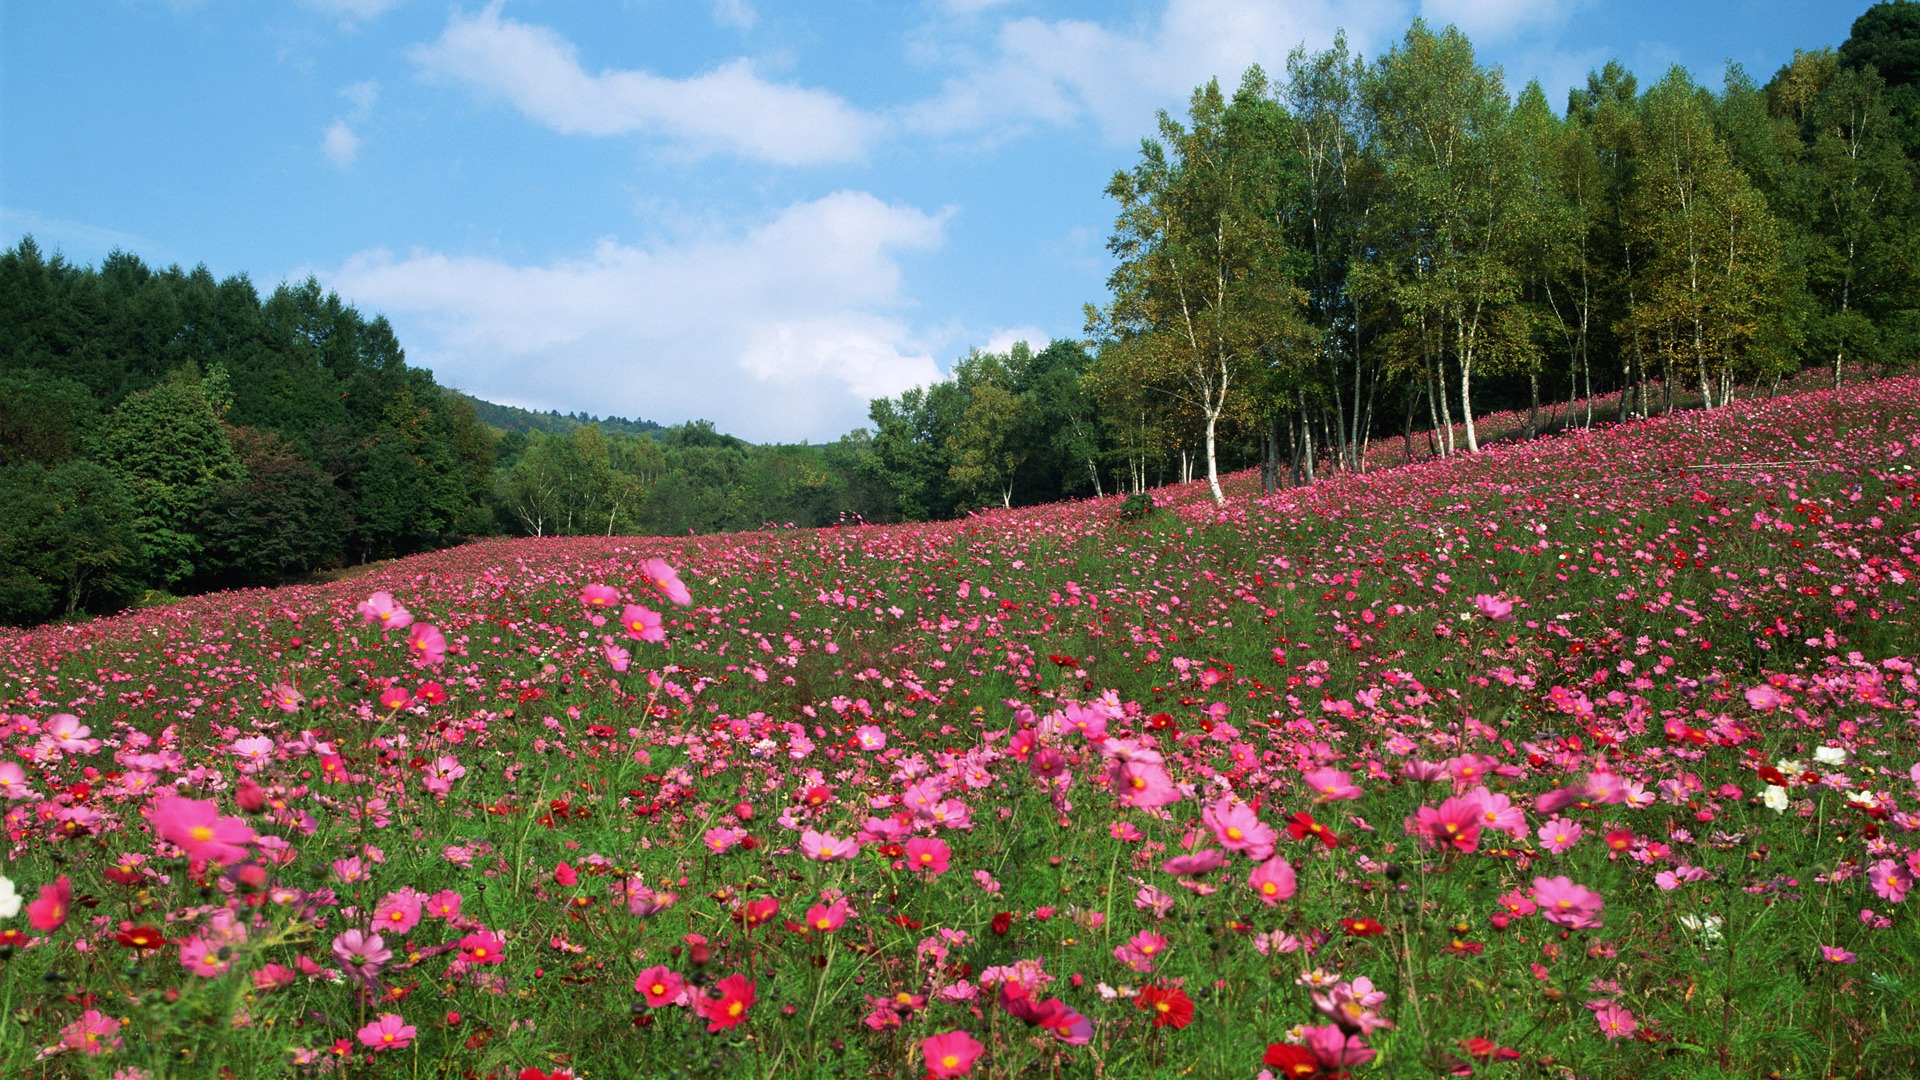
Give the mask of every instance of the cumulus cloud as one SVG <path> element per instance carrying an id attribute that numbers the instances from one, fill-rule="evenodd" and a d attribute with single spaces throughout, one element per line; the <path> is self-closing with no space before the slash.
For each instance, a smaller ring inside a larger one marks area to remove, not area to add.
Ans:
<path id="1" fill-rule="evenodd" d="M 527 117 L 562 133 L 604 136 L 641 133 L 662 137 L 696 152 L 723 152 L 782 165 L 801 165 L 862 159 L 876 128 L 873 119 L 830 92 L 764 80 L 748 59 L 735 59 L 687 79 L 673 79 L 638 70 L 585 71 L 573 44 L 551 29 L 502 18 L 497 3 L 468 18 L 455 13 L 438 40 L 411 50 L 412 59 L 427 77 L 469 88 L 485 97 L 504 99 Z"/>
<path id="2" fill-rule="evenodd" d="M 1157 19 L 1133 25 L 1109 25 L 1087 20 L 1024 18 L 1004 22 L 988 55 L 947 81 L 938 96 L 904 110 L 904 122 L 913 129 L 937 135 L 1000 136 L 1038 124 L 1064 125 L 1090 118 L 1111 140 L 1128 141 L 1148 129 L 1157 108 L 1177 110 L 1194 87 L 1216 76 L 1230 89 L 1247 67 L 1259 62 L 1277 76 L 1288 52 L 1303 43 L 1312 50 L 1330 44 L 1337 30 L 1345 28 L 1351 46 L 1370 53 L 1383 36 L 1405 25 L 1408 9 L 1403 0 L 1305 0 L 1281 5 L 1262 0 L 1170 0 Z"/>
<path id="3" fill-rule="evenodd" d="M 1016 343 L 1025 342 L 1036 352 L 1044 349 L 1051 339 L 1047 332 L 1033 325 L 995 330 L 989 335 L 986 343 L 982 348 L 984 352 L 1006 355 Z"/>
<path id="4" fill-rule="evenodd" d="M 665 423 L 704 417 L 729 432 L 758 441 L 828 440 L 864 422 L 868 401 L 940 378 L 929 344 L 905 319 L 912 305 L 904 284 L 901 254 L 934 249 L 942 243 L 947 215 L 886 203 L 865 192 L 841 192 L 790 206 L 755 229 L 641 246 L 604 240 L 588 256 L 523 266 L 497 258 L 427 253 L 363 252 L 323 278 L 357 305 L 388 314 L 409 344 L 410 359 L 434 370 L 440 380 L 490 399 L 531 406 L 650 418 Z"/>
<path id="5" fill-rule="evenodd" d="M 350 168 L 357 160 L 361 144 L 360 138 L 345 120 L 336 120 L 326 129 L 321 144 L 322 152 L 335 166 L 344 169 Z"/>

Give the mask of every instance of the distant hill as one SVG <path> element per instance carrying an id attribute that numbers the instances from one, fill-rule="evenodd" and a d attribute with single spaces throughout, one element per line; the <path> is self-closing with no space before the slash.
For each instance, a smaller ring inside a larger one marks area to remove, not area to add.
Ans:
<path id="1" fill-rule="evenodd" d="M 663 431 L 666 427 L 653 421 L 615 417 L 595 417 L 584 412 L 565 414 L 552 410 L 541 412 L 497 404 L 473 397 L 453 389 L 451 394 L 468 402 L 474 409 L 481 422 L 496 429 L 526 434 L 536 431 L 547 433 L 563 434 L 584 426 L 597 424 L 604 432 L 633 435 L 647 435 Z"/>

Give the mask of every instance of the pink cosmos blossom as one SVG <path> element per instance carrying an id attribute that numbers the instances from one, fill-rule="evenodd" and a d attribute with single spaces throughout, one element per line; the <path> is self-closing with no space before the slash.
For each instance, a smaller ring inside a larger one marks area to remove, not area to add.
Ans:
<path id="1" fill-rule="evenodd" d="M 1515 605 L 1512 601 L 1488 594 L 1479 594 L 1474 597 L 1475 604 L 1481 615 L 1492 621 L 1513 621 L 1512 613 Z"/>
<path id="2" fill-rule="evenodd" d="M 1597 1001 L 1588 1003 L 1588 1008 L 1594 1012 L 1595 1021 L 1601 1032 L 1609 1041 L 1630 1037 L 1638 1027 L 1635 1017 L 1629 1010 L 1611 1001 Z"/>
<path id="3" fill-rule="evenodd" d="M 812 931 L 822 933 L 835 931 L 844 926 L 848 911 L 848 905 L 844 898 L 834 900 L 832 904 L 814 904 L 808 910 L 805 916 L 805 926 Z"/>
<path id="4" fill-rule="evenodd" d="M 424 897 L 411 889 L 403 888 L 384 897 L 376 907 L 373 916 L 373 925 L 382 932 L 404 934 L 412 930 L 420 922 L 424 908 Z"/>
<path id="5" fill-rule="evenodd" d="M 1278 835 L 1273 829 L 1262 822 L 1250 805 L 1230 795 L 1226 795 L 1206 805 L 1202 811 L 1202 821 L 1212 832 L 1217 841 L 1228 850 L 1242 852 L 1255 861 L 1263 861 L 1272 855 Z"/>
<path id="6" fill-rule="evenodd" d="M 374 593 L 355 608 L 365 622 L 377 624 L 383 629 L 403 629 L 412 624 L 413 618 L 407 609 L 397 604 L 388 592 L 380 591 Z"/>
<path id="7" fill-rule="evenodd" d="M 1452 847 L 1463 852 L 1475 852 L 1481 828 L 1481 818 L 1484 808 L 1478 798 L 1471 796 L 1455 796 L 1444 800 L 1438 808 L 1419 807 L 1414 817 L 1407 819 L 1405 827 L 1408 834 L 1423 838 L 1433 847 Z"/>
<path id="8" fill-rule="evenodd" d="M 1291 898 L 1296 893 L 1297 883 L 1295 871 L 1284 857 L 1272 857 L 1259 865 L 1249 874 L 1248 883 L 1262 902 L 1271 906 Z"/>
<path id="9" fill-rule="evenodd" d="M 631 652 L 608 639 L 602 646 L 603 653 L 612 669 L 617 673 L 623 673 L 630 669 L 631 661 Z"/>
<path id="10" fill-rule="evenodd" d="M 1785 704 L 1787 700 L 1774 686 L 1764 684 L 1747 689 L 1744 695 L 1747 702 L 1753 709 L 1764 712 L 1770 712 Z"/>
<path id="11" fill-rule="evenodd" d="M 407 645 L 415 667 L 436 667 L 444 662 L 447 646 L 443 633 L 435 626 L 428 624 L 414 624 L 410 629 Z"/>
<path id="12" fill-rule="evenodd" d="M 462 937 L 458 944 L 462 959 L 469 963 L 477 965 L 502 963 L 504 959 L 504 941 L 490 930 L 481 930 Z"/>
<path id="13" fill-rule="evenodd" d="M 42 887 L 36 899 L 27 905 L 29 924 L 33 929 L 45 932 L 55 931 L 65 923 L 71 910 L 72 886 L 70 878 L 62 874 L 54 881 Z"/>
<path id="14" fill-rule="evenodd" d="M 1869 880 L 1875 893 L 1890 903 L 1900 903 L 1914 884 L 1914 879 L 1903 865 L 1891 859 L 1883 859 L 1873 864 L 1869 873 Z"/>
<path id="15" fill-rule="evenodd" d="M 96 1056 L 119 1048 L 124 1042 L 119 1035 L 120 1023 L 94 1009 L 87 1009 L 77 1021 L 62 1028 L 60 1046 L 87 1056 Z"/>
<path id="16" fill-rule="evenodd" d="M 1114 948 L 1114 956 L 1130 969 L 1139 973 L 1152 972 L 1158 959 L 1171 945 L 1166 937 L 1150 931 L 1140 931 L 1125 943 Z"/>
<path id="17" fill-rule="evenodd" d="M 1597 916 L 1604 905 L 1599 893 L 1574 883 L 1566 876 L 1534 879 L 1532 898 L 1539 908 L 1540 914 L 1549 922 L 1572 929 L 1593 929 L 1602 925 Z"/>
<path id="18" fill-rule="evenodd" d="M 620 602 L 621 595 L 619 590 L 604 584 L 589 584 L 583 588 L 580 594 L 580 601 L 589 608 L 600 609 L 608 608 Z"/>
<path id="19" fill-rule="evenodd" d="M 459 917 L 463 899 L 462 894 L 451 890 L 443 890 L 428 898 L 424 905 L 425 913 L 436 918 L 451 920 Z"/>
<path id="20" fill-rule="evenodd" d="M 627 604 L 623 609 L 620 620 L 630 638 L 655 643 L 663 643 L 666 639 L 660 614 L 637 604 Z"/>
<path id="21" fill-rule="evenodd" d="M 659 558 L 648 558 L 641 564 L 641 573 L 644 580 L 664 597 L 679 606 L 690 606 L 691 595 L 674 568 Z"/>
<path id="22" fill-rule="evenodd" d="M 1198 877 L 1211 873 L 1226 864 L 1226 856 L 1218 849 L 1204 848 L 1197 851 L 1170 859 L 1162 866 L 1163 872 L 1177 876 L 1187 876 Z"/>
<path id="23" fill-rule="evenodd" d="M 1111 776 L 1113 789 L 1123 805 L 1141 808 L 1154 808 L 1177 802 L 1182 797 L 1163 765 L 1151 762 L 1131 761 L 1116 764 Z"/>
<path id="24" fill-rule="evenodd" d="M 805 857 L 820 862 L 842 861 L 854 858 L 861 848 L 857 840 L 843 839 L 809 829 L 803 831 L 800 838 L 800 850 Z"/>
<path id="25" fill-rule="evenodd" d="M 406 1048 L 416 1036 L 418 1030 L 412 1025 L 406 1024 L 400 1015 L 388 1013 L 380 1015 L 377 1019 L 358 1030 L 357 1035 L 359 1042 L 377 1052 Z"/>
<path id="26" fill-rule="evenodd" d="M 409 705 L 413 699 L 413 695 L 406 687 L 397 684 L 386 687 L 380 694 L 378 700 L 381 707 L 391 712 L 396 711 Z"/>
<path id="27" fill-rule="evenodd" d="M 1548 851 L 1556 855 L 1561 854 L 1572 848 L 1585 832 L 1579 823 L 1556 817 L 1542 824 L 1537 832 L 1537 836 Z"/>
<path id="28" fill-rule="evenodd" d="M 1307 1027 L 1302 1030 L 1303 1043 L 1319 1063 L 1321 1068 L 1330 1072 L 1366 1064 L 1376 1056 L 1376 1052 L 1365 1045 L 1363 1035 L 1345 1032 L 1339 1025 L 1330 1024 L 1316 1027 Z"/>
<path id="29" fill-rule="evenodd" d="M 681 1003 L 686 987 L 684 979 L 669 968 L 662 966 L 655 966 L 642 971 L 637 977 L 634 984 L 635 992 L 641 994 L 649 1008 L 657 1008 Z"/>
<path id="30" fill-rule="evenodd" d="M 193 974 L 202 978 L 216 978 L 226 973 L 231 967 L 231 958 L 221 958 L 220 953 L 224 947 L 199 934 L 194 934 L 180 943 L 180 964 Z"/>
<path id="31" fill-rule="evenodd" d="M 1386 993 L 1374 989 L 1370 980 L 1362 976 L 1350 983 L 1342 982 L 1325 989 L 1313 989 L 1309 994 L 1316 1008 L 1343 1029 L 1364 1036 L 1371 1036 L 1376 1030 L 1391 1029 L 1396 1025 L 1375 1011 L 1386 999 Z"/>
<path id="32" fill-rule="evenodd" d="M 719 980 L 715 987 L 716 997 L 703 996 L 696 998 L 694 1008 L 696 1013 L 707 1020 L 709 1033 L 731 1028 L 744 1021 L 752 1005 L 756 1002 L 755 983 L 742 974 L 733 974 Z"/>
<path id="33" fill-rule="evenodd" d="M 872 725 L 863 725 L 855 729 L 854 734 L 859 746 L 863 749 L 869 751 L 878 751 L 884 749 L 887 743 L 886 733 L 879 727 Z"/>
<path id="34" fill-rule="evenodd" d="M 1513 804 L 1510 797 L 1503 793 L 1495 793 L 1482 786 L 1467 793 L 1469 797 L 1477 797 L 1481 802 L 1481 822 L 1484 828 L 1502 832 L 1516 839 L 1522 839 L 1527 833 L 1525 812 Z"/>
<path id="35" fill-rule="evenodd" d="M 907 841 L 905 845 L 905 862 L 909 869 L 936 877 L 946 872 L 949 867 L 950 849 L 945 842 L 937 838 L 925 838 L 917 837 Z"/>
<path id="36" fill-rule="evenodd" d="M 296 687 L 285 682 L 274 684 L 269 693 L 269 702 L 272 706 L 290 714 L 298 711 L 305 699 L 304 694 Z"/>
<path id="37" fill-rule="evenodd" d="M 920 1050 L 930 1076 L 944 1080 L 969 1074 L 975 1062 L 985 1050 L 985 1046 L 966 1032 L 956 1030 L 932 1036 L 921 1041 Z"/>
<path id="38" fill-rule="evenodd" d="M 335 937 L 331 947 L 332 955 L 345 967 L 352 970 L 363 978 L 372 978 L 392 957 L 392 951 L 387 948 L 381 935 L 377 933 L 366 933 L 356 928 L 350 929 Z"/>
<path id="39" fill-rule="evenodd" d="M 1839 964 L 1849 964 L 1857 962 L 1858 958 L 1856 954 L 1844 948 L 1824 945 L 1819 947 L 1823 959 L 1829 962 Z"/>
<path id="40" fill-rule="evenodd" d="M 1362 789 L 1353 784 L 1349 773 L 1334 768 L 1317 768 L 1306 772 L 1303 776 L 1304 785 L 1314 793 L 1316 800 L 1324 802 L 1357 799 L 1363 796 Z"/>
<path id="41" fill-rule="evenodd" d="M 12 801 L 28 799 L 36 797 L 35 792 L 28 784 L 24 770 L 19 764 L 11 761 L 0 761 L 0 796 Z"/>
<path id="42" fill-rule="evenodd" d="M 742 830 L 723 827 L 709 829 L 704 835 L 704 841 L 708 850 L 716 854 L 723 854 L 742 842 L 748 835 Z"/>

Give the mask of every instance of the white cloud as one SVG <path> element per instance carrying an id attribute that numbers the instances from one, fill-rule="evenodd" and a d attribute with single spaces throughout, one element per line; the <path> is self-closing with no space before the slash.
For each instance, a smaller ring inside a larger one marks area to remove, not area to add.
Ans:
<path id="1" fill-rule="evenodd" d="M 763 80 L 748 59 L 736 59 L 688 79 L 674 79 L 636 70 L 585 71 L 573 44 L 550 29 L 501 18 L 497 3 L 470 18 L 454 14 L 438 41 L 412 49 L 412 58 L 427 76 L 469 87 L 486 96 L 504 99 L 530 118 L 562 133 L 604 136 L 637 133 L 660 135 L 698 152 L 724 151 L 777 164 L 796 165 L 861 159 L 876 128 L 872 119 L 829 92 Z"/>
<path id="2" fill-rule="evenodd" d="M 1001 25 L 992 55 L 948 82 L 939 96 L 905 110 L 908 126 L 932 134 L 1003 135 L 1033 122 L 1067 125 L 1089 117 L 1108 138 L 1123 142 L 1151 129 L 1155 111 L 1163 107 L 1179 113 L 1193 88 L 1216 76 L 1230 90 L 1247 67 L 1259 62 L 1274 76 L 1282 75 L 1285 56 L 1297 45 L 1323 49 L 1344 26 L 1351 46 L 1370 53 L 1380 36 L 1406 24 L 1407 6 L 1403 0 L 1306 0 L 1282 5 L 1263 0 L 1170 0 L 1155 22 L 1113 27 L 1087 20 L 1016 19 Z"/>
<path id="3" fill-rule="evenodd" d="M 379 86 L 377 80 L 368 80 L 343 87 L 339 92 L 339 96 L 347 100 L 351 108 L 354 119 L 364 119 L 371 111 L 378 98 Z"/>
<path id="4" fill-rule="evenodd" d="M 604 240 L 587 257 L 521 266 L 496 258 L 419 253 L 400 259 L 384 251 L 363 252 L 323 278 L 350 301 L 393 318 L 413 361 L 433 369 L 440 380 L 493 400 L 673 422 L 712 418 L 722 430 L 755 440 L 829 439 L 865 421 L 867 402 L 940 377 L 929 343 L 901 317 L 912 306 L 904 285 L 900 254 L 939 247 L 948 215 L 886 203 L 864 192 L 841 192 L 791 206 L 754 230 L 639 246 Z"/>
<path id="5" fill-rule="evenodd" d="M 1025 342 L 1036 352 L 1044 349 L 1051 339 L 1047 332 L 1037 327 L 1027 326 L 996 330 L 990 334 L 983 351 L 1002 355 L 1007 354 L 1016 343 Z"/>
<path id="6" fill-rule="evenodd" d="M 745 31 L 752 29 L 757 22 L 757 12 L 747 0 L 708 0 L 716 24 Z"/>
<path id="7" fill-rule="evenodd" d="M 303 0 L 306 6 L 338 18 L 342 23 L 351 24 L 368 21 L 378 17 L 399 4 L 402 0 Z"/>
<path id="8" fill-rule="evenodd" d="M 326 129 L 321 145 L 322 152 L 337 167 L 344 169 L 350 168 L 356 161 L 362 141 L 345 120 L 337 120 Z"/>

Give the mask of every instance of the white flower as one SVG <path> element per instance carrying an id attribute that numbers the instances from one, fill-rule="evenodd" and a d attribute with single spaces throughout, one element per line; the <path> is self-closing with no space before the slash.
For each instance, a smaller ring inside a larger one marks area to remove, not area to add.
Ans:
<path id="1" fill-rule="evenodd" d="M 1845 763 L 1848 756 L 1847 751 L 1842 748 L 1823 745 L 1814 750 L 1815 761 L 1823 765 L 1836 766 Z"/>
<path id="2" fill-rule="evenodd" d="M 4 875 L 0 875 L 0 919 L 10 919 L 18 914 L 22 905 L 22 899 L 16 890 L 13 882 Z"/>
<path id="3" fill-rule="evenodd" d="M 1778 812 L 1782 812 L 1788 808 L 1790 801 L 1787 789 L 1778 785 L 1768 785 L 1762 797 L 1762 804 Z"/>
<path id="4" fill-rule="evenodd" d="M 1847 792 L 1846 797 L 1850 803 L 1863 808 L 1871 809 L 1878 805 L 1878 799 L 1874 793 L 1866 791 L 1856 791 Z"/>
<path id="5" fill-rule="evenodd" d="M 1721 941 L 1724 920 L 1721 916 L 1709 915 L 1704 917 L 1689 915 L 1682 915 L 1677 918 L 1681 925 L 1690 931 L 1697 933 L 1708 946 Z"/>

